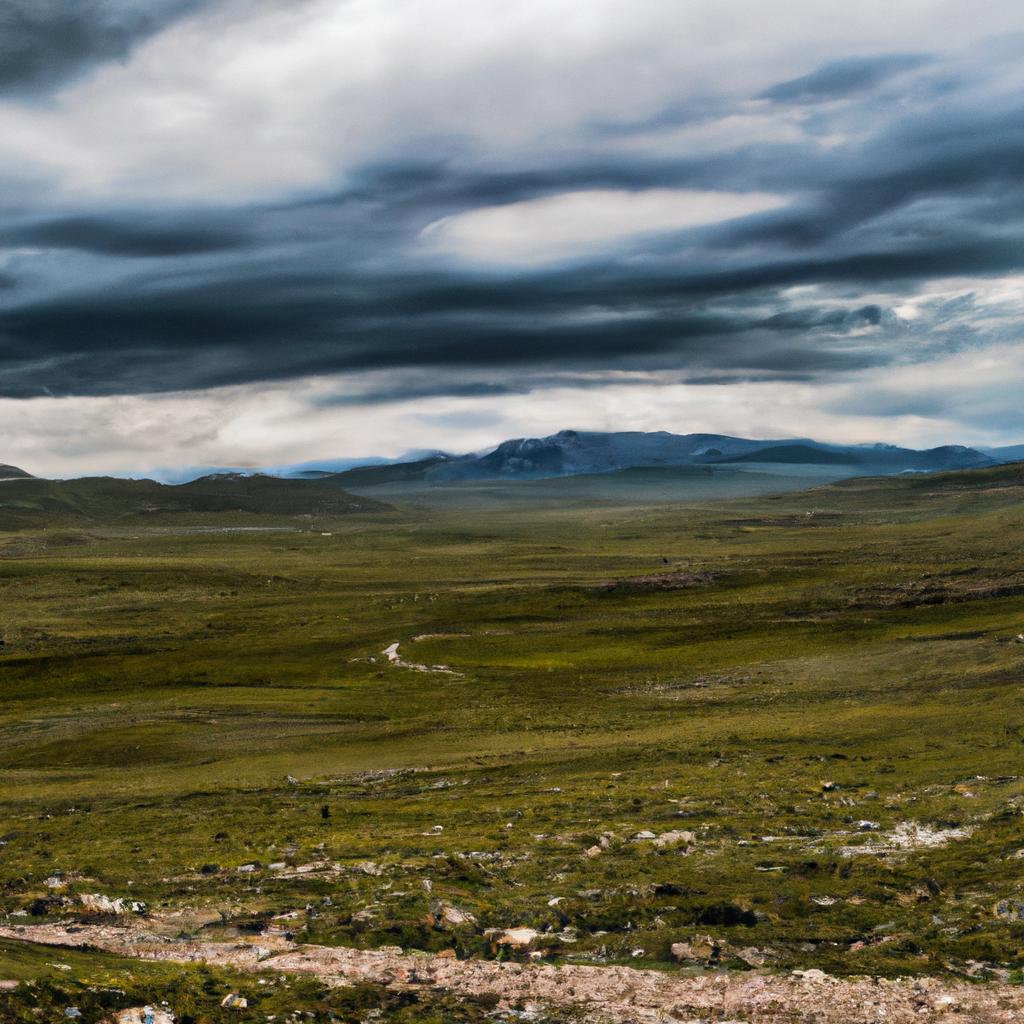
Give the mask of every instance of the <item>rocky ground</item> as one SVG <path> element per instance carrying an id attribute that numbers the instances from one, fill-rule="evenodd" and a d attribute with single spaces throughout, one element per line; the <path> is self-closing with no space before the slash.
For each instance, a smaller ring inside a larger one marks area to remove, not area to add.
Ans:
<path id="1" fill-rule="evenodd" d="M 441 991 L 456 996 L 495 995 L 504 1006 L 525 1008 L 542 1017 L 544 1006 L 578 1009 L 585 1020 L 645 1024 L 665 1021 L 768 1024 L 900 1024 L 923 1021 L 992 1024 L 1024 1021 L 1024 988 L 999 984 L 973 985 L 934 979 L 838 979 L 815 970 L 776 975 L 753 972 L 685 974 L 620 967 L 560 966 L 457 959 L 451 955 L 406 954 L 397 948 L 371 951 L 298 944 L 276 937 L 236 943 L 175 941 L 138 928 L 108 925 L 86 926 L 26 925 L 0 927 L 0 937 L 58 946 L 87 947 L 146 960 L 191 962 L 254 972 L 270 971 L 312 975 L 333 986 L 370 982 L 396 989 Z"/>

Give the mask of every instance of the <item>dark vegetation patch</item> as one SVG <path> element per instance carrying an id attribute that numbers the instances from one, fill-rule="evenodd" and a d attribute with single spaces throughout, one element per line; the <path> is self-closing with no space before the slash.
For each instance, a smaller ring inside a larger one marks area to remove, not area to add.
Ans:
<path id="1" fill-rule="evenodd" d="M 668 571 L 623 578 L 602 585 L 602 589 L 607 592 L 626 591 L 644 591 L 679 590 L 708 585 L 714 582 L 716 575 L 709 572 Z"/>

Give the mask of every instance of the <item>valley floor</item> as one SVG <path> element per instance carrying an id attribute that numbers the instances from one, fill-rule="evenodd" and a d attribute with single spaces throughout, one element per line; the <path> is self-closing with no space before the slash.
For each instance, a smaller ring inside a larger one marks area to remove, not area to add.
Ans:
<path id="1" fill-rule="evenodd" d="M 322 1019 L 363 1020 L 369 1008 L 400 1024 L 521 1013 L 522 1006 L 473 1001 L 460 993 L 525 984 L 521 997 L 597 1012 L 592 1000 L 564 996 L 590 979 L 665 995 L 682 1014 L 783 1021 L 865 1005 L 876 992 L 891 1020 L 936 1018 L 967 1006 L 958 1019 L 1013 1020 L 1024 976 L 1024 474 L 1015 466 L 929 477 L 856 481 L 774 497 L 638 504 L 623 494 L 522 498 L 512 509 L 471 494 L 424 497 L 338 518 L 218 513 L 31 527 L 0 534 L 0 920 L 0 977 L 34 985 L 0 996 L 0 1019 L 24 1020 L 72 998 L 90 1024 L 138 997 L 167 999 L 181 1020 L 249 1022 L 301 1009 Z M 283 987 L 226 975 L 216 958 L 243 944 L 276 950 L 273 967 L 297 971 L 302 963 L 379 965 L 382 948 L 399 971 L 391 982 L 370 972 L 367 992 Z M 207 974 L 153 975 L 138 955 L 200 947 L 212 952 Z M 64 937 L 131 959 L 78 961 L 26 943 Z M 428 969 L 420 1003 L 409 1002 L 400 971 Z M 249 985 L 246 1010 L 219 1007 L 231 984 Z M 929 977 L 919 987 L 861 978 Z M 704 1001 L 735 992 L 735 1009 Z M 634 1020 L 608 996 L 609 1016 Z"/>

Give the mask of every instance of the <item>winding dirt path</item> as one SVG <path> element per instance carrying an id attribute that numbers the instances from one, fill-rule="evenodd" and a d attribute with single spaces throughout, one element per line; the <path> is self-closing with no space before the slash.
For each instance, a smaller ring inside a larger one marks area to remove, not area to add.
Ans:
<path id="1" fill-rule="evenodd" d="M 1024 989 L 1015 986 L 952 983 L 939 979 L 836 979 L 815 971 L 786 976 L 750 973 L 693 976 L 624 967 L 560 966 L 455 959 L 451 957 L 294 944 L 278 937 L 236 943 L 165 940 L 135 928 L 114 926 L 0 925 L 0 937 L 57 946 L 91 947 L 139 959 L 204 963 L 247 971 L 275 971 L 313 974 L 332 986 L 368 981 L 399 989 L 432 989 L 458 995 L 495 994 L 506 1004 L 531 1003 L 577 1007 L 591 1020 L 631 1024 L 682 1024 L 744 1022 L 751 1024 L 908 1024 L 912 1022 L 944 1022 L 948 1024 L 1024 1024 Z"/>
<path id="2" fill-rule="evenodd" d="M 455 676 L 461 676 L 462 674 L 445 665 L 430 665 L 407 661 L 400 656 L 399 652 L 400 642 L 394 642 L 381 652 L 387 659 L 391 666 L 409 669 L 421 672 L 449 674 Z"/>

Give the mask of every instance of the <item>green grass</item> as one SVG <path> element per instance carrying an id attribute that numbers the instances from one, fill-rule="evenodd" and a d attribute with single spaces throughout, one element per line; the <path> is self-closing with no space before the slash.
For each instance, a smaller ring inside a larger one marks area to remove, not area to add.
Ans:
<path id="1" fill-rule="evenodd" d="M 1024 588 L 1024 484 L 1018 467 L 931 477 L 854 481 L 811 492 L 681 504 L 632 499 L 617 482 L 597 505 L 590 484 L 527 486 L 512 507 L 481 487 L 385 498 L 396 507 L 330 519 L 167 514 L 145 524 L 108 521 L 75 530 L 30 528 L 0 537 L 0 910 L 75 917 L 78 892 L 141 898 L 156 917 L 188 907 L 176 928 L 225 938 L 297 909 L 286 927 L 310 941 L 503 955 L 486 929 L 533 925 L 545 955 L 570 960 L 667 966 L 671 943 L 710 933 L 735 948 L 767 948 L 779 969 L 817 966 L 836 973 L 960 973 L 1021 966 L 1024 922 L 1006 919 L 1024 895 L 1021 878 L 1024 730 Z M 895 856 L 855 850 L 908 822 L 965 836 Z M 707 573 L 711 581 L 675 590 L 609 583 L 666 571 Z M 695 832 L 691 851 L 629 840 L 638 830 Z M 395 640 L 408 661 L 451 666 L 456 675 L 391 667 L 381 654 Z M 472 912 L 476 923 L 452 927 L 437 922 L 441 902 Z M 290 868 L 324 860 L 332 871 L 288 876 Z M 290 530 L 223 532 L 239 522 Z M 609 832 L 606 851 L 583 854 Z"/>

